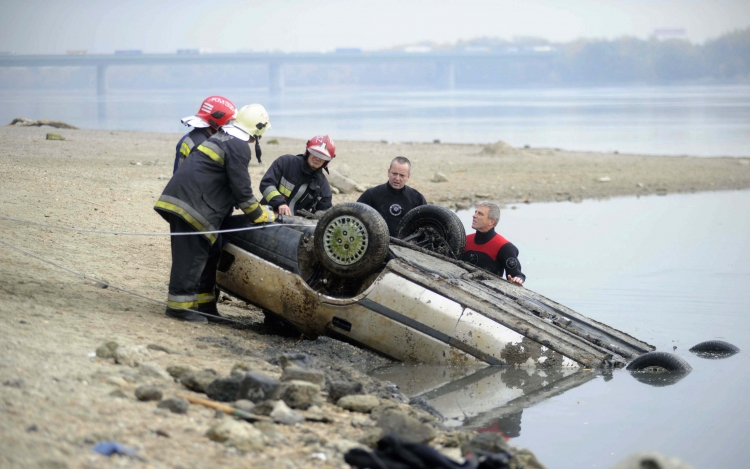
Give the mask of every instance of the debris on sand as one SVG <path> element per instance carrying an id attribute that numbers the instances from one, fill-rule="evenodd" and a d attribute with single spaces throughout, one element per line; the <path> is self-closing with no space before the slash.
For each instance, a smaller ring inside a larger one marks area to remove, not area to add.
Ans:
<path id="1" fill-rule="evenodd" d="M 61 141 L 66 140 L 62 135 L 53 133 L 47 133 L 46 136 L 46 140 L 57 140 Z"/>
<path id="2" fill-rule="evenodd" d="M 482 154 L 491 155 L 506 155 L 514 153 L 517 151 L 515 148 L 503 141 L 497 141 L 496 143 L 490 144 L 484 146 L 481 152 Z"/>
<path id="3" fill-rule="evenodd" d="M 45 125 L 57 128 L 70 129 L 77 129 L 77 127 L 68 124 L 63 122 L 46 120 L 47 119 L 36 120 L 28 119 L 19 117 L 12 120 L 9 126 L 12 126 L 17 124 L 21 126 L 33 126 L 40 127 Z"/>

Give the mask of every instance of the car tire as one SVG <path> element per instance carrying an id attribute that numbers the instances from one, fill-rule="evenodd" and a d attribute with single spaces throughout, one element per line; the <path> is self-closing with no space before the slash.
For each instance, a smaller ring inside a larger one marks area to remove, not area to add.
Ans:
<path id="1" fill-rule="evenodd" d="M 686 373 L 692 370 L 691 366 L 684 360 L 676 355 L 665 352 L 649 352 L 637 357 L 627 365 L 626 369 L 630 371 L 645 371 L 652 367 L 661 368 L 669 372 Z"/>
<path id="2" fill-rule="evenodd" d="M 351 202 L 337 205 L 325 212 L 318 222 L 314 235 L 314 250 L 317 258 L 324 268 L 338 276 L 346 278 L 360 278 L 371 274 L 381 266 L 387 256 L 390 238 L 387 224 L 376 210 L 364 204 Z"/>
<path id="3" fill-rule="evenodd" d="M 458 258 L 464 253 L 466 246 L 466 234 L 462 223 L 458 217 L 453 211 L 437 205 L 422 205 L 408 211 L 398 226 L 398 239 L 406 239 L 418 233 L 421 227 L 428 230 L 428 232 L 408 241 L 418 246 L 450 257 Z M 449 247 L 451 252 L 447 252 L 443 243 L 435 243 L 431 235 L 438 235 L 443 238 Z"/>
<path id="4" fill-rule="evenodd" d="M 738 353 L 740 350 L 739 348 L 727 342 L 718 340 L 710 340 L 698 344 L 689 349 L 690 352 L 698 353 L 699 352 L 709 353 L 734 354 Z"/>

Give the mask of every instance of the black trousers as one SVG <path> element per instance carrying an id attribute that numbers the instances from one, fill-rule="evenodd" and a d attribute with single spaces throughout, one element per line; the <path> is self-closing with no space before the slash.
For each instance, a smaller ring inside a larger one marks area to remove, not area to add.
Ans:
<path id="1" fill-rule="evenodd" d="M 184 308 L 201 310 L 214 308 L 217 300 L 216 293 L 216 270 L 221 252 L 222 241 L 218 238 L 213 245 L 202 235 L 191 235 L 171 236 L 171 242 L 172 264 L 170 276 L 168 300 L 169 308 L 178 310 Z M 170 233 L 194 233 L 195 229 L 179 217 L 173 217 L 170 221 Z"/>

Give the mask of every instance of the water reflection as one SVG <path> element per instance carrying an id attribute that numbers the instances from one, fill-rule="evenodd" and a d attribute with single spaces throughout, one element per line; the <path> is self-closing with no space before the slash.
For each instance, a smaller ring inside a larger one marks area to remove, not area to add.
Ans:
<path id="1" fill-rule="evenodd" d="M 508 438 L 520 436 L 522 414 L 524 409 L 586 383 L 600 375 L 593 371 L 563 368 L 545 370 L 529 368 L 493 367 L 456 367 L 432 365 L 398 364 L 375 369 L 370 375 L 397 384 L 402 392 L 412 398 L 417 397 L 425 400 L 442 414 L 446 427 L 457 427 L 461 426 L 479 431 L 494 431 L 503 433 Z"/>

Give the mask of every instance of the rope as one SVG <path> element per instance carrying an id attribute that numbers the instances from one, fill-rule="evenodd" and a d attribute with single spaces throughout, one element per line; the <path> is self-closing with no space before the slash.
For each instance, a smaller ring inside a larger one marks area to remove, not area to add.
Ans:
<path id="1" fill-rule="evenodd" d="M 200 231 L 173 233 L 157 233 L 135 232 L 126 232 L 99 230 L 72 228 L 62 226 L 36 222 L 0 215 L 0 219 L 19 223 L 73 232 L 107 234 L 133 236 L 186 236 L 210 234 L 218 234 L 247 231 L 272 227 L 283 226 L 287 227 L 296 226 L 310 226 L 305 224 L 276 224 L 270 225 L 266 224 L 262 225 L 222 230 L 206 231 Z"/>
<path id="2" fill-rule="evenodd" d="M 4 241 L 0 239 L 0 244 L 7 246 L 31 257 L 61 269 L 79 277 L 102 284 L 113 289 L 150 301 L 166 306 L 168 306 L 167 302 L 149 297 L 136 292 L 119 287 L 103 280 L 97 279 L 59 264 L 18 247 Z M 188 308 L 176 307 L 171 307 L 174 309 L 186 310 L 207 317 L 217 317 L 212 315 Z M 245 325 L 245 323 L 226 316 L 220 316 L 221 320 L 236 323 L 241 325 Z"/>

